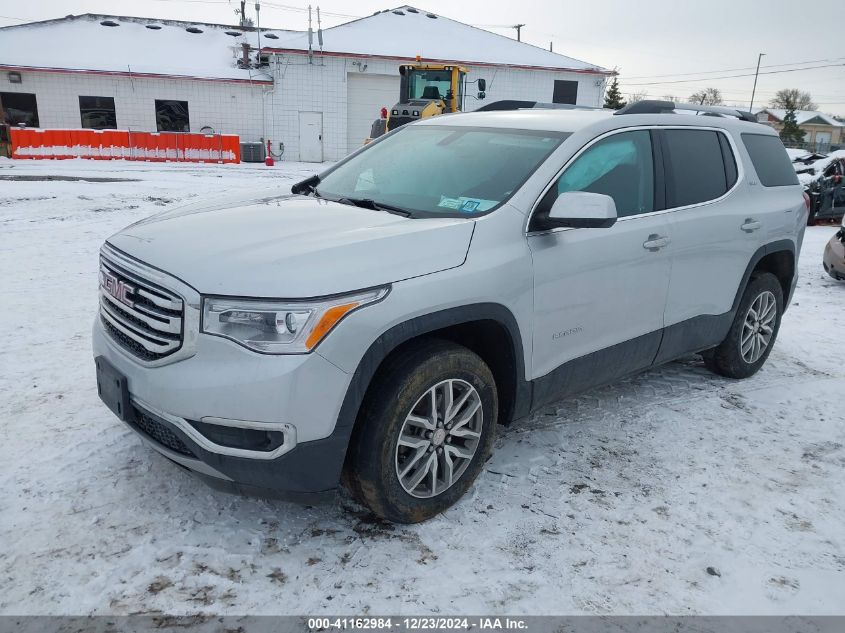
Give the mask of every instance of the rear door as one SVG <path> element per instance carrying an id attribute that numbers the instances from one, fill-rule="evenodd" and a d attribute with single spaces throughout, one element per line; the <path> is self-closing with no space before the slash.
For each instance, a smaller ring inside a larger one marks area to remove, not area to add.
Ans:
<path id="1" fill-rule="evenodd" d="M 697 346 L 692 337 L 705 333 L 700 324 L 691 323 L 690 332 L 681 332 L 677 341 L 672 335 L 672 327 L 704 315 L 722 315 L 729 312 L 750 258 L 760 245 L 764 219 L 749 210 L 747 193 L 739 187 L 742 179 L 741 164 L 736 158 L 736 150 L 729 135 L 717 129 L 685 128 L 665 128 L 659 131 L 666 177 L 667 217 L 672 235 L 672 271 L 666 306 L 665 323 L 669 340 L 664 341 L 659 360 L 664 360 Z"/>

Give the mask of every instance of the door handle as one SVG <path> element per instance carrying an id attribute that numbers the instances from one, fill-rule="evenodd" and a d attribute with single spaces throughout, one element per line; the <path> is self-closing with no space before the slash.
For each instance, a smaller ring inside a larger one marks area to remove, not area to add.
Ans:
<path id="1" fill-rule="evenodd" d="M 745 232 L 750 233 L 761 228 L 761 223 L 752 218 L 746 218 L 744 222 L 741 226 L 741 230 Z"/>
<path id="2" fill-rule="evenodd" d="M 655 252 L 668 245 L 670 241 L 669 237 L 656 234 L 650 234 L 647 240 L 643 243 L 643 247 L 651 252 Z"/>

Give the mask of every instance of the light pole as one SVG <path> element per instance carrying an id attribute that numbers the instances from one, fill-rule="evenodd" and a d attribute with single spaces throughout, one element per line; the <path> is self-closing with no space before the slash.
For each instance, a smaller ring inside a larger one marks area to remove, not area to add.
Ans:
<path id="1" fill-rule="evenodd" d="M 757 68 L 756 67 L 754 82 L 752 92 L 751 100 L 749 110 L 753 112 L 753 106 L 759 72 L 761 60 L 765 53 L 759 53 L 758 57 Z"/>

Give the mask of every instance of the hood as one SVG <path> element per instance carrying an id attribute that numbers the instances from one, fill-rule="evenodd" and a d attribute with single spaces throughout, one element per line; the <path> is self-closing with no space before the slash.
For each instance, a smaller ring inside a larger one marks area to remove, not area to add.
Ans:
<path id="1" fill-rule="evenodd" d="M 277 196 L 235 205 L 190 206 L 161 213 L 130 226 L 109 238 L 108 243 L 132 257 L 174 275 L 204 294 L 214 294 L 297 299 L 342 293 L 402 280 L 460 266 L 465 260 L 474 227 L 473 220 L 458 218 L 415 219 L 304 196 Z"/>

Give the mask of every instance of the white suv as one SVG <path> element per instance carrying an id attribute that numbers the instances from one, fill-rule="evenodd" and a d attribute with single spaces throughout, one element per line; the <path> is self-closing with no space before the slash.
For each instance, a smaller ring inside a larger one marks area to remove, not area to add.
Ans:
<path id="1" fill-rule="evenodd" d="M 736 111 L 710 109 L 704 117 L 674 112 L 675 104 L 644 102 L 623 111 L 543 110 L 467 113 L 438 117 L 400 128 L 293 188 L 293 194 L 233 207 L 169 211 L 133 225 L 109 238 L 101 250 L 100 305 L 93 340 L 100 397 L 125 422 L 166 457 L 224 488 L 292 496 L 330 491 L 341 481 L 378 515 L 397 522 L 421 522 L 457 502 L 479 474 L 490 452 L 496 428 L 557 399 L 699 351 L 712 371 L 739 379 L 756 373 L 770 353 L 796 280 L 796 264 L 809 209 L 784 148 L 773 130 Z"/>

